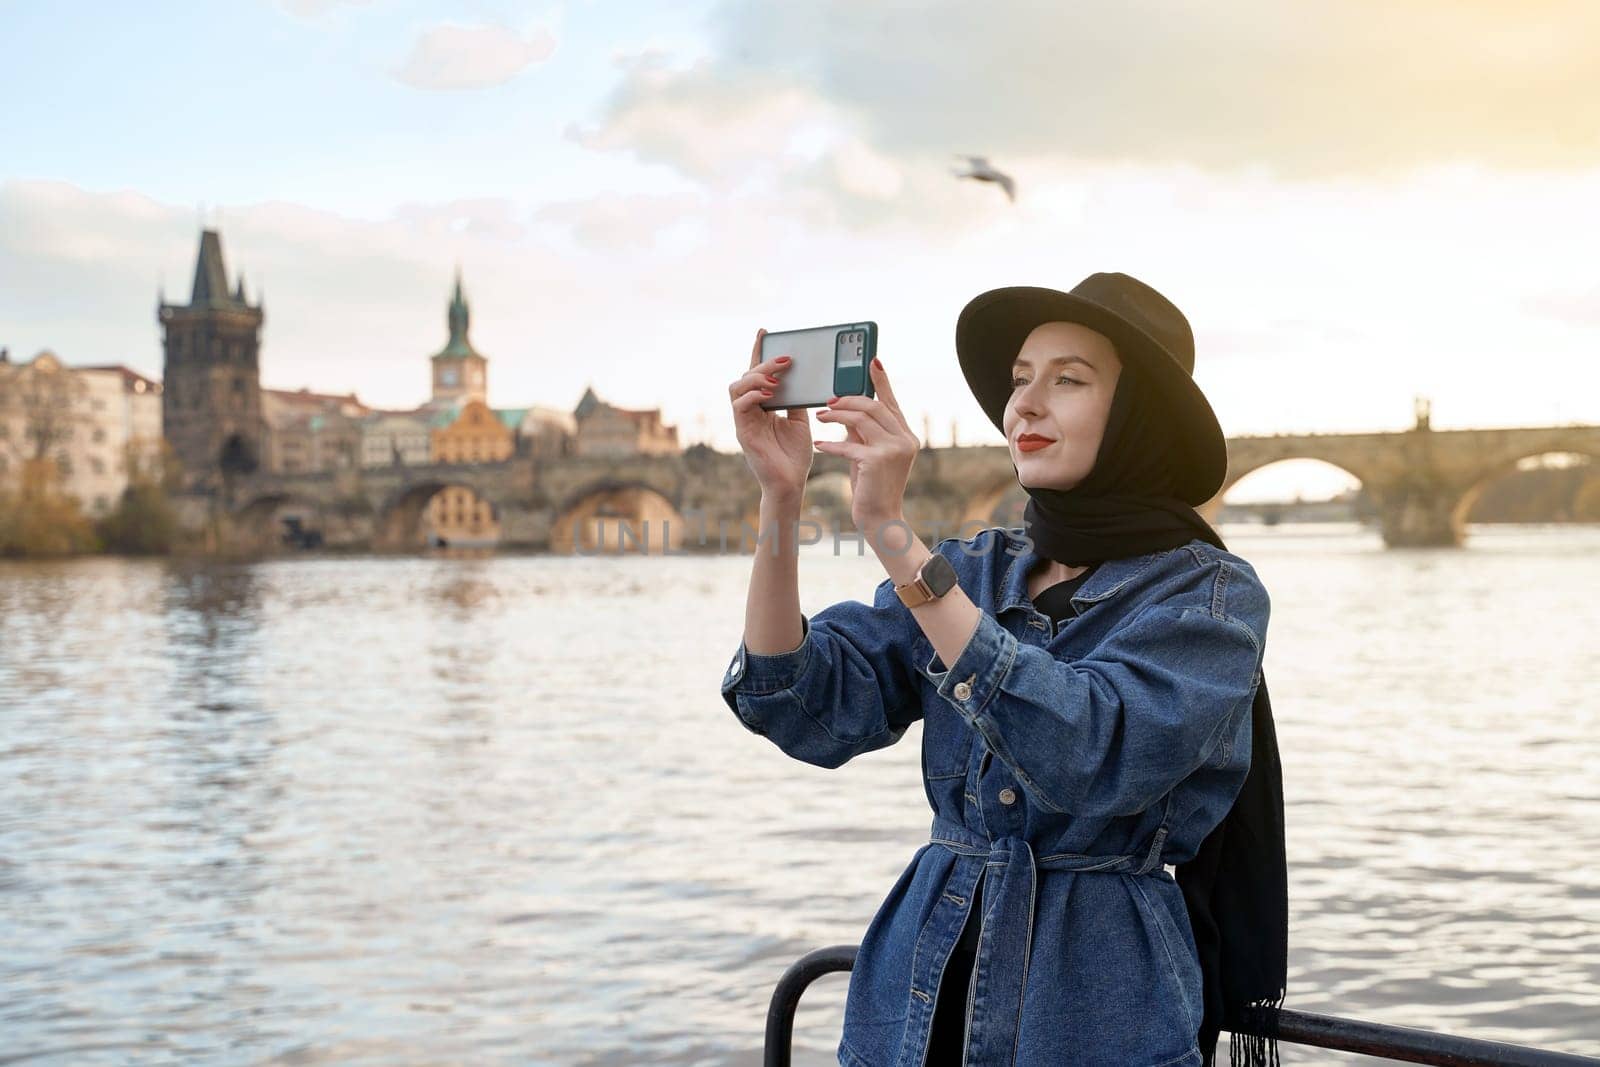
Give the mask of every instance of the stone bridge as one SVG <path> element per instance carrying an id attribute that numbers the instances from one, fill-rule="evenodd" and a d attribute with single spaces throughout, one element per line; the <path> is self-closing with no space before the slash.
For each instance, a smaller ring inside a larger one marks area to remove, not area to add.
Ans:
<path id="1" fill-rule="evenodd" d="M 235 551 L 271 551 L 280 539 L 274 518 L 293 511 L 322 533 L 328 546 L 405 552 L 422 546 L 421 518 L 426 502 L 445 485 L 464 485 L 491 504 L 500 526 L 500 545 L 550 551 L 752 551 L 760 491 L 742 456 L 697 446 L 669 457 L 519 459 L 499 463 L 392 467 L 313 474 L 247 476 L 229 484 L 221 500 L 207 503 L 221 542 Z M 1383 539 L 1390 546 L 1461 545 L 1466 516 L 1485 485 L 1515 470 L 1520 460 L 1556 452 L 1600 456 L 1600 426 L 1438 431 L 1421 419 L 1414 429 L 1394 433 L 1282 435 L 1229 438 L 1229 470 L 1221 492 L 1197 510 L 1213 522 L 1229 488 L 1256 470 L 1289 459 L 1314 459 L 1339 467 L 1359 480 L 1379 517 Z M 1004 445 L 923 450 L 913 467 L 906 497 L 906 520 L 928 541 L 997 524 L 1018 526 L 1025 495 L 1018 486 Z M 817 454 L 812 465 L 809 518 L 848 520 L 848 463 L 840 457 Z"/>

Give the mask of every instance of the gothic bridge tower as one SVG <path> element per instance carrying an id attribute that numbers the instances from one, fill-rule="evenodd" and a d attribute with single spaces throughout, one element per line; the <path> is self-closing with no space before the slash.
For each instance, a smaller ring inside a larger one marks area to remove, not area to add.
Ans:
<path id="1" fill-rule="evenodd" d="M 264 317 L 261 303 L 248 304 L 242 273 L 232 294 L 229 290 L 218 232 L 203 230 L 190 300 L 186 306 L 158 302 L 158 319 L 163 329 L 164 364 L 163 414 L 164 434 L 183 468 L 181 485 L 186 492 L 212 493 L 226 486 L 233 476 L 253 473 L 263 462 L 265 438 L 259 371 L 260 330 Z"/>

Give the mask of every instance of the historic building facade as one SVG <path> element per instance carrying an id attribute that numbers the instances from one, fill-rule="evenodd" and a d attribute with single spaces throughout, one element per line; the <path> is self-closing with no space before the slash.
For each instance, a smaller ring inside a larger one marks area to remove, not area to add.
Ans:
<path id="1" fill-rule="evenodd" d="M 432 426 L 425 412 L 379 410 L 371 413 L 362 420 L 361 431 L 362 465 L 367 469 L 395 466 L 420 466 L 430 462 Z"/>
<path id="2" fill-rule="evenodd" d="M 576 419 L 572 412 L 558 408 L 536 405 L 526 409 L 518 428 L 519 441 L 523 442 L 527 454 L 535 458 L 558 458 L 573 455 L 573 443 L 576 433 Z"/>
<path id="3" fill-rule="evenodd" d="M 11 363 L 8 352 L 0 352 L 0 489 L 21 487 L 29 470 L 78 502 L 84 513 L 97 518 L 113 509 L 136 471 L 143 477 L 159 480 L 162 436 L 161 385 L 123 365 L 68 366 L 48 349 L 26 363 Z"/>
<path id="4" fill-rule="evenodd" d="M 615 406 L 599 399 L 591 387 L 586 390 L 574 412 L 575 432 L 573 443 L 573 455 L 606 457 L 674 454 L 681 451 L 676 427 L 664 425 L 660 409 L 628 409 Z"/>
<path id="5" fill-rule="evenodd" d="M 503 462 L 513 456 L 517 442 L 517 427 L 524 413 L 520 410 L 508 411 L 504 417 L 481 400 L 473 398 L 462 404 L 448 423 L 432 430 L 432 462 L 443 465 Z M 490 504 L 465 486 L 447 485 L 432 498 L 425 514 L 426 521 L 435 537 L 449 544 L 482 544 L 498 541 L 499 526 Z"/>
<path id="6" fill-rule="evenodd" d="M 447 464 L 499 462 L 510 458 L 515 452 L 516 422 L 509 425 L 482 401 L 474 399 L 463 404 L 448 424 L 432 430 L 432 463 Z M 521 412 L 515 414 L 519 422 Z"/>
<path id="7" fill-rule="evenodd" d="M 303 388 L 297 391 L 266 389 L 262 391 L 263 412 L 268 432 L 266 453 L 268 469 L 279 474 L 352 469 L 361 464 L 363 455 L 363 421 L 372 411 L 352 393 L 340 395 L 316 393 Z"/>

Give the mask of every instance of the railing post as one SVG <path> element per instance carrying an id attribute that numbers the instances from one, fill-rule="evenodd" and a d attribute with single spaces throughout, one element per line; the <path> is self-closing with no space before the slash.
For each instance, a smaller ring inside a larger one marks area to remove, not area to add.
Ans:
<path id="1" fill-rule="evenodd" d="M 767 1017 L 763 1067 L 790 1067 L 791 1061 L 794 1017 L 800 996 L 808 985 L 823 974 L 852 970 L 857 950 L 856 945 L 837 945 L 811 951 L 789 966 L 779 980 L 772 996 Z"/>

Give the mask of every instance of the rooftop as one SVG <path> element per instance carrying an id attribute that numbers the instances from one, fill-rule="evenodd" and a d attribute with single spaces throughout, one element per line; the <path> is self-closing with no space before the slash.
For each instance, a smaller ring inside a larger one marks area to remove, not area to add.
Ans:
<path id="1" fill-rule="evenodd" d="M 137 393 L 161 393 L 162 383 L 139 373 L 122 364 L 102 364 L 100 365 L 79 365 L 70 369 L 84 371 L 117 372 L 122 376 L 124 386 L 127 391 Z"/>

